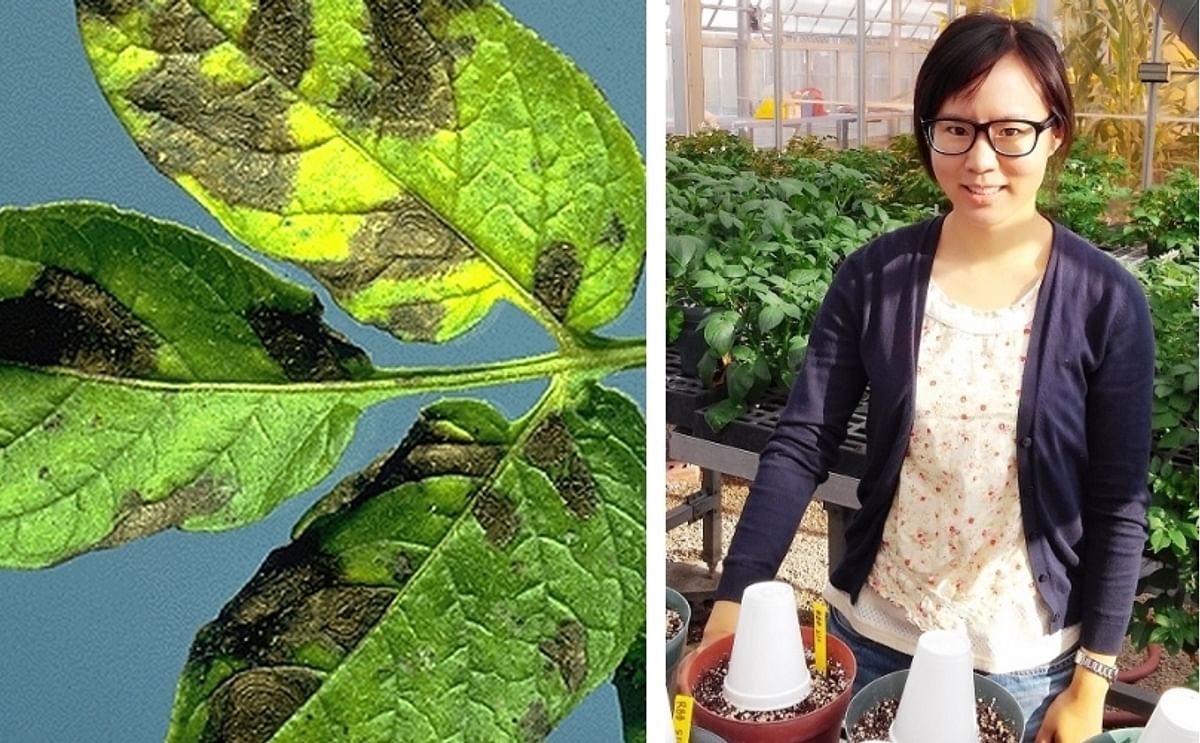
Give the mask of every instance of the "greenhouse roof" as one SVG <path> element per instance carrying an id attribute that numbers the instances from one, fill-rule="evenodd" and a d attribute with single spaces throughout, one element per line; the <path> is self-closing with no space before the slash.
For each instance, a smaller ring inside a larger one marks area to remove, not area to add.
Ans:
<path id="1" fill-rule="evenodd" d="M 933 39 L 946 12 L 948 4 L 943 0 L 932 2 L 928 0 L 866 0 L 867 35 L 871 37 L 889 37 L 894 33 L 903 39 Z M 808 36 L 857 36 L 857 28 L 855 16 L 856 0 L 780 0 L 780 13 L 782 17 L 782 29 L 787 35 Z M 702 4 L 701 24 L 706 33 L 737 35 L 739 6 L 749 15 L 751 30 L 769 35 L 776 26 L 771 13 L 772 3 L 765 0 L 708 0 Z"/>

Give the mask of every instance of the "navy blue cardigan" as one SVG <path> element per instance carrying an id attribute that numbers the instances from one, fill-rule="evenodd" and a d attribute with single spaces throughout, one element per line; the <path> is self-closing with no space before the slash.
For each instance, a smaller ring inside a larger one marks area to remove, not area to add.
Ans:
<path id="1" fill-rule="evenodd" d="M 1127 629 L 1146 534 L 1147 486 L 1154 356 L 1153 333 L 1145 295 L 1134 277 L 1115 260 L 1056 223 L 1050 257 L 1038 298 L 1022 382 L 1016 429 L 1018 478 L 1024 529 L 1036 585 L 1051 614 L 1051 631 L 1082 621 L 1082 645 L 1096 652 L 1117 654 Z M 898 481 L 913 416 L 916 359 L 932 262 L 942 222 L 937 218 L 885 234 L 850 256 L 837 273 L 814 323 L 806 358 L 774 433 L 761 453 L 758 472 L 726 558 L 717 597 L 737 601 L 748 583 L 774 578 L 816 486 L 825 480 L 846 432 L 847 421 L 870 382 L 866 470 L 857 490 L 861 507 L 847 529 L 845 556 L 829 578 L 856 601 L 874 562 Z"/>

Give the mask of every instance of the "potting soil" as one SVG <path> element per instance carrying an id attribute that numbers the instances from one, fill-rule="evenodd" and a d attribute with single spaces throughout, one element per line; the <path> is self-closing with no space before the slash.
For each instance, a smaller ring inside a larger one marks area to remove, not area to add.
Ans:
<path id="1" fill-rule="evenodd" d="M 806 648 L 805 658 L 810 670 L 813 688 L 807 698 L 794 705 L 776 710 L 758 711 L 746 710 L 730 704 L 722 693 L 723 683 L 728 671 L 729 658 L 725 657 L 717 664 L 703 673 L 700 677 L 693 694 L 695 701 L 711 712 L 725 718 L 741 721 L 771 722 L 789 719 L 813 712 L 828 705 L 848 688 L 843 666 L 830 658 L 828 662 L 828 673 L 820 674 L 813 666 L 815 660 L 810 650 Z"/>
<path id="2" fill-rule="evenodd" d="M 666 632 L 665 639 L 669 640 L 675 636 L 683 627 L 683 623 L 681 615 L 673 609 L 666 608 Z"/>
<path id="3" fill-rule="evenodd" d="M 888 740 L 890 728 L 898 710 L 899 699 L 891 698 L 881 701 L 870 708 L 849 732 L 849 741 L 853 743 L 875 740 Z M 994 701 L 985 701 L 981 698 L 976 698 L 976 715 L 979 732 L 978 743 L 1019 743 L 1016 733 L 1006 720 L 1004 720 L 996 709 Z"/>

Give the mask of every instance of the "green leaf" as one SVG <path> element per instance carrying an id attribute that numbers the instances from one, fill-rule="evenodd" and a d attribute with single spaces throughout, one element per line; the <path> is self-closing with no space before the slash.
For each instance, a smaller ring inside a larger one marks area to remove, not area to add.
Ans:
<path id="1" fill-rule="evenodd" d="M 707 425 L 715 432 L 719 432 L 733 420 L 747 411 L 747 407 L 743 404 L 727 398 L 705 409 L 704 415 Z"/>
<path id="2" fill-rule="evenodd" d="M 77 2 L 82 39 L 102 91 L 147 158 L 203 204 L 233 235 L 255 249 L 302 264 L 329 287 L 334 299 L 354 316 L 408 339 L 444 342 L 475 326 L 499 300 L 509 301 L 540 321 L 562 346 L 617 317 L 632 297 L 644 254 L 644 168 L 634 142 L 594 84 L 574 64 L 489 0 L 347 3 L 317 0 L 295 4 L 208 0 L 89 2 Z"/>
<path id="3" fill-rule="evenodd" d="M 677 306 L 671 306 L 667 308 L 666 316 L 667 344 L 669 345 L 677 341 L 682 331 L 685 319 L 683 309 Z"/>
<path id="4" fill-rule="evenodd" d="M 646 639 L 644 628 L 616 671 L 613 681 L 617 691 L 624 731 L 624 743 L 647 743 L 646 701 Z"/>
<path id="5" fill-rule="evenodd" d="M 723 311 L 708 315 L 703 322 L 703 330 L 705 339 L 712 351 L 718 356 L 722 356 L 729 352 L 733 345 L 738 317 L 734 311 Z"/>
<path id="6" fill-rule="evenodd" d="M 196 531 L 226 529 L 257 521 L 284 500 L 315 485 L 332 470 L 350 440 L 360 413 L 371 404 L 398 396 L 540 378 L 550 373 L 592 369 L 630 351 L 612 347 L 455 369 L 373 369 L 364 354 L 322 323 L 320 305 L 310 291 L 274 277 L 248 260 L 190 230 L 101 206 L 87 204 L 0 210 L 0 328 L 0 473 L 0 567 L 34 568 L 56 563 L 87 550 L 113 546 L 172 526 Z"/>
<path id="7" fill-rule="evenodd" d="M 689 267 L 697 254 L 702 254 L 704 250 L 704 243 L 702 239 L 693 235 L 667 235 L 667 254 L 685 270 Z"/>
<path id="8" fill-rule="evenodd" d="M 758 317 L 758 325 L 761 332 L 765 333 L 769 332 L 779 325 L 783 320 L 785 315 L 784 310 L 780 305 L 766 305 L 760 311 Z"/>
<path id="9" fill-rule="evenodd" d="M 428 407 L 392 457 L 332 492 L 300 526 L 293 542 L 273 553 L 239 594 L 196 637 L 178 688 L 168 741 L 233 740 L 254 731 L 254 740 L 303 741 L 541 740 L 573 705 L 614 673 L 643 625 L 645 537 L 644 422 L 635 404 L 621 394 L 590 383 L 576 388 L 555 382 L 528 417 L 510 426 L 490 405 L 470 400 L 445 401 Z"/>

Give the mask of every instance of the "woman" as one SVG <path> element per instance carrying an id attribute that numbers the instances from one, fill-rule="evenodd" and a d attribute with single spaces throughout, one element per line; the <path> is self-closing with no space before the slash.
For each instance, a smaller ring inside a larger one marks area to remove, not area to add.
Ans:
<path id="1" fill-rule="evenodd" d="M 977 668 L 1014 692 L 1026 715 L 1026 742 L 1076 743 L 1100 731 L 1103 703 L 1128 621 L 1144 542 L 1154 341 L 1145 297 L 1135 279 L 1115 261 L 1036 211 L 1036 196 L 1051 157 L 1065 157 L 1073 134 L 1073 108 L 1062 59 L 1049 35 L 1030 24 L 985 14 L 962 17 L 948 25 L 931 49 L 916 82 L 914 116 L 922 162 L 953 205 L 947 215 L 882 236 L 848 258 L 838 272 L 814 324 L 807 357 L 775 433 L 761 454 L 759 470 L 730 548 L 704 644 L 734 631 L 740 594 L 749 583 L 774 577 L 816 486 L 825 480 L 852 411 L 869 383 L 868 464 L 858 491 L 861 507 L 846 533 L 847 554 L 831 574 L 824 594 L 833 609 L 830 629 L 850 645 L 859 660 L 857 688 L 882 674 L 908 667 L 920 631 L 962 627 L 971 638 Z"/>

